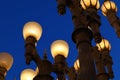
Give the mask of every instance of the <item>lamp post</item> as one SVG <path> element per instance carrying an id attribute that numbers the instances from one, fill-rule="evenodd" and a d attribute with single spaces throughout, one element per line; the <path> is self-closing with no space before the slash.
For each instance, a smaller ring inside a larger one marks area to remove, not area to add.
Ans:
<path id="1" fill-rule="evenodd" d="M 40 36 L 41 34 L 42 28 L 35 29 L 35 28 L 40 27 L 41 27 L 39 23 L 35 22 L 30 22 L 26 23 L 23 29 L 23 33 L 26 44 L 25 43 L 26 53 L 25 51 L 26 63 L 28 64 L 33 60 L 36 64 L 38 68 L 37 74 L 36 75 L 33 80 L 47 80 L 47 79 L 51 80 L 55 79 L 51 76 L 52 71 L 53 72 L 57 75 L 58 80 L 65 80 L 66 78 L 66 74 L 67 74 L 70 80 L 88 80 L 86 79 L 95 80 L 99 80 L 103 79 L 104 80 L 108 80 L 109 78 L 113 78 L 112 65 L 112 60 L 110 56 L 108 56 L 108 52 L 109 52 L 111 47 L 109 44 L 109 42 L 104 39 L 101 40 L 101 42 L 96 44 L 99 47 L 94 49 L 95 51 L 91 50 L 93 49 L 91 44 L 92 36 L 92 31 L 88 28 L 81 28 L 75 29 L 75 30 L 72 35 L 73 40 L 77 45 L 79 55 L 78 58 L 74 64 L 74 66 L 70 68 L 67 65 L 66 61 L 65 61 L 68 55 L 69 50 L 69 46 L 68 45 L 65 41 L 61 40 L 57 40 L 52 43 L 51 48 L 51 52 L 54 59 L 54 64 L 51 63 L 47 58 L 46 51 L 44 54 L 44 59 L 42 60 L 38 54 L 36 48 L 37 41 L 38 41 L 36 36 L 39 34 L 34 33 L 32 32 L 37 32 L 32 30 L 39 30 Z M 96 63 L 96 66 L 98 70 L 98 78 L 96 75 L 95 66 L 93 63 L 95 59 Z M 108 73 L 106 72 L 105 67 L 107 65 Z M 28 33 L 26 38 L 25 36 L 26 32 Z M 99 53 L 102 55 L 99 55 L 98 50 L 102 52 Z M 30 29 L 26 29 L 27 27 Z M 29 28 L 28 26 L 29 26 L 31 27 Z M 39 38 L 41 37 L 39 36 L 38 36 Z M 24 31 L 27 30 L 29 31 Z M 93 55 L 94 53 L 94 57 Z M 87 78 L 86 76 L 87 74 Z M 108 75 L 110 76 L 107 76 Z"/>
<path id="2" fill-rule="evenodd" d="M 108 78 L 113 79 L 114 75 L 113 76 L 112 65 L 113 65 L 112 58 L 109 54 L 110 50 L 111 50 L 111 46 L 108 40 L 104 39 L 102 39 L 101 43 L 97 44 L 98 49 L 100 52 L 101 58 L 103 63 L 106 68 L 106 71 L 108 75 Z"/>
<path id="3" fill-rule="evenodd" d="M 65 74 L 67 71 L 67 65 L 65 61 L 66 57 L 67 59 L 69 49 L 68 45 L 65 41 L 61 40 L 58 40 L 52 43 L 51 48 L 51 52 L 55 62 L 54 63 L 53 65 L 48 59 L 47 61 L 47 56 L 45 55 L 43 60 L 41 59 L 37 53 L 37 49 L 36 51 L 35 46 L 36 48 L 35 44 L 37 44 L 37 40 L 38 41 L 40 37 L 42 32 L 42 28 L 41 28 L 40 24 L 39 24 L 36 22 L 29 22 L 25 24 L 23 30 L 23 34 L 26 44 L 25 43 L 26 53 L 25 51 L 26 62 L 27 64 L 31 64 L 30 63 L 32 59 L 36 64 L 38 68 L 39 72 L 38 73 L 33 80 L 53 80 L 53 77 L 51 75 L 52 72 L 56 73 L 56 74 L 58 78 L 58 80 L 65 80 L 66 76 L 65 78 Z"/>
<path id="4" fill-rule="evenodd" d="M 99 0 L 58 0 L 56 1 L 60 3 L 58 4 L 64 4 L 61 2 L 66 2 L 66 7 L 68 7 L 71 12 L 75 30 L 74 31 L 72 37 L 72 38 L 76 45 L 78 50 L 79 55 L 78 59 L 80 60 L 80 72 L 79 77 L 80 75 L 80 80 L 94 80 L 98 79 L 96 77 L 94 65 L 94 59 L 92 55 L 93 52 L 91 50 L 91 41 L 94 37 L 94 39 L 97 44 L 101 42 L 102 40 L 102 36 L 100 32 L 99 28 L 101 24 L 100 17 L 97 13 L 97 12 L 100 8 L 100 5 Z M 102 11 L 103 15 L 106 15 L 109 21 L 115 29 L 118 36 L 119 38 L 120 25 L 120 21 L 118 17 L 116 16 L 117 8 L 114 2 L 113 2 L 109 0 L 105 0 L 102 6 Z M 61 9 L 59 12 L 59 7 L 58 9 L 58 13 L 62 15 L 63 15 L 60 11 L 62 11 Z M 112 61 L 110 57 L 109 56 L 110 63 Z M 112 71 L 110 67 L 110 71 L 112 74 Z M 104 77 L 105 79 L 105 80 L 109 79 Z M 101 55 L 98 55 L 98 59 L 99 57 Z M 64 9 L 65 11 L 65 6 Z M 97 64 L 96 66 L 98 66 Z M 104 73 L 104 70 L 103 71 Z"/>
<path id="5" fill-rule="evenodd" d="M 34 70 L 30 69 L 26 69 L 21 72 L 20 80 L 33 80 L 33 79 L 36 75 L 37 74 Z"/>
<path id="6" fill-rule="evenodd" d="M 116 33 L 119 38 L 120 36 L 120 20 L 118 16 L 116 14 L 117 10 L 117 6 L 116 5 L 113 1 L 107 0 L 103 3 L 103 4 L 101 8 L 103 15 L 107 17 L 108 20 L 115 30 Z"/>
<path id="7" fill-rule="evenodd" d="M 85 14 L 85 15 L 88 21 L 88 25 L 91 29 L 93 33 L 93 37 L 94 37 L 96 43 L 102 42 L 101 41 L 101 35 L 99 30 L 99 26 L 101 25 L 100 17 L 97 13 L 97 12 L 100 7 L 100 5 L 99 0 L 81 0 L 80 2 L 82 7 L 85 11 L 84 10 Z"/>
<path id="8" fill-rule="evenodd" d="M 9 53 L 3 52 L 1 53 L 0 54 L 0 80 L 5 80 L 5 75 L 6 77 L 7 72 L 11 67 L 13 63 L 13 58 Z"/>

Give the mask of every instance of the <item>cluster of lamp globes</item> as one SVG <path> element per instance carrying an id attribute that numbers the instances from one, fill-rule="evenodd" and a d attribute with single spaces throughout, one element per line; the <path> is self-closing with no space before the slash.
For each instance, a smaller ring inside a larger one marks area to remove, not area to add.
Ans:
<path id="1" fill-rule="evenodd" d="M 36 22 L 32 21 L 27 23 L 24 25 L 23 31 L 23 35 L 24 39 L 25 39 L 30 36 L 34 36 L 32 37 L 36 38 L 37 42 L 40 38 L 42 33 L 42 28 L 40 24 Z M 62 55 L 67 58 L 69 50 L 69 47 L 66 41 L 62 40 L 57 40 L 53 42 L 51 46 L 51 51 L 53 58 L 59 54 Z M 6 52 L 2 52 L 1 54 L 0 52 L 0 67 L 4 68 L 6 69 L 6 73 L 4 74 L 8 73 L 7 72 L 11 67 L 13 63 L 13 58 L 10 54 Z M 21 80 L 31 80 L 35 77 L 38 72 L 38 70 L 34 71 L 36 70 L 28 69 L 26 69 L 22 71 L 21 74 Z M 117 9 L 114 2 L 110 1 L 106 1 L 102 6 L 102 11 L 105 16 L 106 14 L 108 9 L 112 8 L 113 10 L 117 11 Z M 97 45 L 98 49 L 101 50 L 105 48 L 103 47 L 109 47 L 107 48 L 111 49 L 110 43 L 106 40 L 104 39 L 98 44 Z M 78 63 L 80 63 L 78 59 L 77 59 L 74 64 L 74 67 L 76 71 L 79 69 L 80 69 L 80 64 Z M 82 5 L 85 10 L 87 8 L 85 7 L 89 5 L 90 5 L 89 0 L 84 0 L 84 3 L 83 0 L 80 1 L 82 1 L 81 4 L 86 4 L 86 6 L 83 5 Z M 99 8 L 100 5 L 98 4 L 96 5 L 96 3 L 92 3 L 95 4 L 97 8 Z M 93 1 L 95 0 L 91 0 Z M 7 75 L 3 75 L 5 76 Z"/>
<path id="2" fill-rule="evenodd" d="M 23 31 L 23 35 L 24 39 L 25 39 L 30 36 L 31 36 L 35 37 L 37 41 L 40 39 L 42 32 L 42 28 L 40 24 L 36 22 L 32 21 L 33 22 L 29 22 L 24 25 Z M 54 56 L 60 55 L 58 54 L 62 55 L 67 58 L 69 50 L 69 47 L 66 41 L 62 40 L 57 40 L 53 42 L 51 46 L 51 52 L 54 59 L 56 57 Z M 26 69 L 22 71 L 21 76 L 21 80 L 31 80 L 36 76 L 38 72 L 38 68 L 37 67 L 35 71 L 31 69 Z M 76 61 L 74 65 L 76 70 L 77 69 L 79 68 L 79 64 L 78 66 L 79 63 L 77 59 L 77 64 Z"/>
<path id="3" fill-rule="evenodd" d="M 102 13 L 104 16 L 108 16 L 106 15 L 110 12 L 109 11 L 115 12 L 116 14 L 117 10 L 117 7 L 115 3 L 113 1 L 109 0 L 104 0 L 104 2 L 101 7 Z M 93 7 L 97 9 L 97 10 L 100 9 L 100 4 L 99 0 L 80 0 L 80 3 L 83 9 L 85 10 L 90 7 Z M 66 0 L 62 0 L 64 1 Z"/>
<path id="4" fill-rule="evenodd" d="M 108 11 L 111 10 L 115 12 L 117 12 L 117 8 L 116 4 L 112 1 L 108 0 L 106 0 L 101 7 L 102 12 L 104 16 L 107 16 Z M 80 3 L 81 4 L 83 9 L 86 10 L 89 6 L 93 6 L 97 8 L 95 9 L 99 9 L 100 7 L 100 5 L 99 0 L 81 0 Z"/>
<path id="5" fill-rule="evenodd" d="M 24 25 L 23 31 L 23 35 L 24 39 L 25 39 L 30 36 L 32 36 L 36 38 L 38 42 L 39 38 L 40 39 L 42 32 L 42 28 L 40 24 L 36 22 L 32 21 L 27 23 Z M 69 47 L 67 43 L 68 42 L 66 42 L 63 40 L 57 40 L 53 42 L 51 46 L 51 51 L 53 58 L 59 54 L 59 53 L 65 57 L 69 56 L 68 55 Z M 7 71 L 10 69 L 13 63 L 13 58 L 9 53 L 3 52 L 1 53 L 0 54 L 0 67 L 5 67 L 3 68 L 7 69 Z M 38 71 L 38 68 L 35 69 L 37 70 L 27 69 L 26 69 L 21 72 L 21 77 L 20 75 L 21 80 L 33 80 L 33 78 L 37 75 Z M 75 61 L 75 69 L 77 70 L 79 68 L 79 64 L 78 59 L 76 63 Z"/>
<path id="6" fill-rule="evenodd" d="M 25 40 L 28 36 L 33 36 L 38 40 L 40 39 L 42 31 L 41 25 L 38 23 L 33 21 L 31 22 L 26 23 L 23 29 L 23 34 Z M 60 53 L 62 55 L 65 57 L 69 56 L 68 55 L 69 49 L 68 43 L 63 40 L 57 40 L 53 42 L 51 46 L 51 51 L 53 58 Z M 0 67 L 3 67 L 8 71 L 11 67 L 13 63 L 13 57 L 9 54 L 5 52 L 1 53 L 0 54 Z M 21 80 L 31 80 L 37 75 L 38 71 L 38 69 L 35 70 L 37 71 L 30 69 L 26 69 L 22 71 L 21 74 Z M 99 44 L 97 44 L 99 50 L 105 47 L 103 46 L 105 45 L 109 45 L 109 42 L 106 40 L 101 40 L 103 41 Z M 78 59 L 77 59 L 74 64 L 74 67 L 76 71 L 79 70 L 80 66 L 79 62 L 80 63 Z"/>

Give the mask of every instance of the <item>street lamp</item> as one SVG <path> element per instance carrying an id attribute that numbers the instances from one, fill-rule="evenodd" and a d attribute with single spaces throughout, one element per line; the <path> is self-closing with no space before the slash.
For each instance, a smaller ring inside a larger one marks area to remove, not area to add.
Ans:
<path id="1" fill-rule="evenodd" d="M 4 80 L 8 70 L 10 69 L 13 63 L 13 58 L 9 53 L 3 52 L 1 53 L 0 54 L 0 80 Z"/>
<path id="2" fill-rule="evenodd" d="M 34 70 L 30 69 L 26 69 L 21 72 L 20 80 L 33 80 L 33 79 L 36 75 L 37 74 Z"/>
<path id="3" fill-rule="evenodd" d="M 24 39 L 25 39 L 30 36 L 34 36 L 32 37 L 36 38 L 37 42 L 40 38 L 42 33 L 42 30 L 41 25 L 33 21 L 29 22 L 28 23 L 24 25 L 23 31 L 23 35 Z"/>
<path id="4" fill-rule="evenodd" d="M 50 77 L 50 73 L 54 71 L 58 78 L 58 80 L 65 80 L 65 75 L 67 74 L 70 80 L 95 80 L 99 79 L 108 80 L 109 78 L 113 78 L 112 64 L 112 60 L 109 55 L 109 57 L 110 58 L 103 56 L 109 52 L 111 47 L 108 45 L 107 45 L 109 42 L 103 39 L 101 34 L 99 28 L 101 24 L 100 17 L 98 14 L 98 10 L 100 9 L 100 4 L 99 0 L 79 0 L 81 1 L 75 0 L 76 1 L 70 0 L 57 0 L 58 8 L 58 12 L 60 15 L 64 15 L 66 12 L 66 8 L 67 6 L 70 10 L 72 14 L 72 19 L 75 27 L 72 35 L 72 39 L 75 44 L 76 44 L 78 51 L 78 56 L 77 65 L 79 61 L 80 68 L 76 67 L 76 61 L 73 69 L 73 67 L 68 67 L 65 60 L 67 57 L 68 53 L 68 45 L 62 41 L 59 40 L 54 42 L 51 47 L 52 57 L 53 55 L 54 60 L 54 64 L 51 64 L 50 62 L 49 66 L 51 70 L 48 70 L 48 74 L 46 78 L 47 80 L 48 78 L 51 80 L 54 78 Z M 105 1 L 103 5 L 105 6 L 103 7 L 102 5 L 102 10 L 107 16 L 109 21 L 110 21 L 117 31 L 117 35 L 119 32 L 120 23 L 117 17 L 112 13 L 114 13 L 118 10 L 117 9 L 114 3 L 110 1 Z M 26 61 L 29 62 L 31 61 L 29 60 L 34 60 L 38 66 L 39 72 L 37 78 L 34 78 L 34 80 L 36 80 L 40 79 L 40 75 L 41 76 L 43 80 L 44 78 L 39 74 L 43 71 L 39 69 L 42 67 L 45 67 L 42 65 L 43 59 L 42 61 L 40 57 L 38 57 L 37 52 L 34 45 L 30 50 L 28 49 L 27 48 L 32 43 L 36 44 L 35 43 L 35 41 L 30 40 L 28 36 L 26 40 L 27 45 L 26 48 L 26 52 L 30 52 L 25 54 L 29 57 L 27 58 L 26 56 Z M 97 49 L 96 47 L 97 58 L 93 56 L 92 46 L 91 42 L 94 37 L 94 39 L 97 45 L 99 45 Z M 106 75 L 98 76 L 96 76 L 95 65 L 94 66 L 94 61 L 95 59 L 97 70 L 98 68 L 98 74 L 105 73 L 106 73 Z M 104 70 L 104 66 L 107 66 L 108 72 L 108 73 Z M 111 15 L 114 17 L 115 18 L 113 22 L 111 19 Z M 112 15 L 107 14 L 107 10 L 111 12 L 111 14 Z M 100 56 L 97 50 L 100 50 L 101 54 Z M 112 9 L 111 9 L 107 7 L 108 5 L 111 6 Z M 100 61 L 100 63 L 99 64 L 96 62 Z M 44 73 L 47 70 L 43 70 Z M 60 44 L 63 43 L 64 45 L 64 46 Z M 32 37 L 36 38 L 34 36 L 30 36 Z M 34 57 L 34 56 L 37 58 L 36 60 Z M 102 56 L 102 61 L 100 58 Z M 65 48 L 60 48 L 60 47 L 64 47 Z M 47 71 L 46 73 L 43 75 L 46 75 Z M 106 60 L 107 62 L 103 61 Z M 47 60 L 46 57 L 45 60 Z M 101 63 L 104 62 L 104 64 Z M 101 68 L 99 67 L 102 66 Z M 110 3 L 111 5 L 109 5 Z M 66 45 L 67 47 L 65 47 Z M 31 52 L 33 51 L 33 53 Z M 49 78 L 48 76 L 49 74 Z M 110 76 L 107 76 L 108 75 Z"/>
<path id="5" fill-rule="evenodd" d="M 51 75 L 52 72 L 56 73 L 58 78 L 58 80 L 65 79 L 64 73 L 68 71 L 65 71 L 65 67 L 67 67 L 66 64 L 65 59 L 67 58 L 69 49 L 68 45 L 65 41 L 61 40 L 57 40 L 52 43 L 51 48 L 51 52 L 55 62 L 54 63 L 53 65 L 49 60 L 48 62 L 47 57 L 45 52 L 44 54 L 44 59 L 42 60 L 37 53 L 37 51 L 35 47 L 37 46 L 35 45 L 36 43 L 39 39 L 42 33 L 42 29 L 39 23 L 35 22 L 29 22 L 27 23 L 26 23 L 23 29 L 23 34 L 26 44 L 25 43 L 26 50 L 25 54 L 26 58 L 26 63 L 29 64 L 30 64 L 30 61 L 33 60 L 36 64 L 38 68 L 38 73 L 33 80 L 40 80 L 38 79 L 45 80 L 43 79 L 47 80 L 45 79 L 53 80 L 53 77 Z M 38 31 L 39 33 L 39 34 L 37 33 Z"/>
<path id="6" fill-rule="evenodd" d="M 91 47 L 90 43 L 92 36 L 92 31 L 88 28 L 81 28 L 82 30 L 78 29 L 81 31 L 79 35 L 78 32 L 78 31 L 73 32 L 73 40 L 76 44 L 77 42 L 78 51 L 80 56 L 77 57 L 79 58 L 75 61 L 74 66 L 75 67 L 71 67 L 67 66 L 66 59 L 68 55 L 69 50 L 69 46 L 68 46 L 67 42 L 66 42 L 62 40 L 58 40 L 54 41 L 51 45 L 51 52 L 54 59 L 54 64 L 51 63 L 47 58 L 46 51 L 44 54 L 44 59 L 42 60 L 37 53 L 36 47 L 35 43 L 38 41 L 36 35 L 32 35 L 33 33 L 31 32 L 37 32 L 35 31 L 31 31 L 30 29 L 26 29 L 26 24 L 29 24 L 30 27 L 33 27 L 32 30 L 37 30 L 42 31 L 42 28 L 34 29 L 41 26 L 32 25 L 34 24 L 32 23 L 38 24 L 40 23 L 34 22 L 29 22 L 25 24 L 23 31 L 28 32 L 24 30 L 25 29 L 29 31 L 30 31 L 26 38 L 24 38 L 26 43 L 25 46 L 26 50 L 25 54 L 26 58 L 26 62 L 28 65 L 31 61 L 32 60 L 36 63 L 37 67 L 37 73 L 33 80 L 39 80 L 39 79 L 43 80 L 50 79 L 48 80 L 53 80 L 53 78 L 51 75 L 52 71 L 53 72 L 57 75 L 57 79 L 60 80 L 65 80 L 66 78 L 66 74 L 67 74 L 70 80 L 79 80 L 82 78 L 89 79 L 84 76 L 85 72 L 90 71 L 95 74 L 94 69 L 94 65 L 89 63 L 93 63 L 94 59 L 95 60 L 97 69 L 99 74 L 104 72 L 107 75 L 102 75 L 102 77 L 100 76 L 97 77 L 92 74 L 87 74 L 90 78 L 94 79 L 98 78 L 98 80 L 102 79 L 107 80 L 110 78 L 113 78 L 112 64 L 111 64 L 110 60 L 112 61 L 110 56 L 108 54 L 111 48 L 111 47 L 108 41 L 102 38 L 101 42 L 96 44 L 98 48 L 95 48 L 95 50 L 97 50 L 99 50 L 101 55 L 98 55 L 100 54 L 96 52 L 94 50 L 93 52 L 92 51 L 92 47 Z M 95 54 L 97 53 L 97 56 L 98 57 L 94 57 L 94 55 L 92 60 L 92 53 L 95 52 Z M 103 66 L 107 66 L 108 72 L 104 70 L 105 67 Z M 40 37 L 42 35 L 40 34 L 36 34 Z M 102 61 L 102 63 L 99 63 L 98 65 L 98 61 Z M 86 61 L 86 59 L 88 60 L 90 61 Z M 24 32 L 23 36 L 25 34 Z M 109 76 L 107 76 L 108 73 Z M 29 28 L 28 25 L 27 27 Z M 86 31 L 88 32 L 83 32 Z M 87 49 L 88 51 L 85 50 Z M 90 53 L 91 51 L 91 54 L 88 53 Z M 106 56 L 107 53 L 107 58 Z M 85 61 L 86 63 L 83 62 Z M 89 69 L 91 68 L 92 70 Z M 90 77 L 93 76 L 95 77 Z M 41 31 L 40 33 L 42 33 Z M 84 58 L 85 57 L 87 58 Z M 103 63 L 105 64 L 102 64 Z M 85 66 L 86 65 L 88 66 Z M 90 66 L 92 67 L 89 67 Z M 101 71 L 102 70 L 104 71 Z M 84 74 L 81 74 L 82 73 Z M 85 77 L 82 77 L 83 76 Z"/>
<path id="7" fill-rule="evenodd" d="M 101 43 L 95 45 L 97 46 L 99 51 L 100 51 L 101 58 L 105 67 L 106 67 L 106 72 L 108 73 L 108 77 L 111 78 L 113 78 L 114 77 L 112 67 L 113 63 L 112 58 L 109 54 L 110 50 L 111 50 L 111 46 L 108 40 L 104 39 L 102 39 Z"/>
<path id="8" fill-rule="evenodd" d="M 51 51 L 53 58 L 54 58 L 59 55 L 64 56 L 66 59 L 68 55 L 69 48 L 68 44 L 64 41 L 62 40 L 58 40 L 54 42 L 53 42 L 51 46 Z"/>
<path id="9" fill-rule="evenodd" d="M 101 41 L 101 35 L 99 30 L 99 26 L 101 25 L 100 17 L 97 13 L 98 9 L 99 11 L 100 5 L 99 0 L 81 0 L 80 3 L 82 7 L 85 11 L 87 20 L 89 21 L 88 24 L 88 26 L 92 29 L 93 35 L 94 38 L 96 43 L 102 42 Z"/>
<path id="10" fill-rule="evenodd" d="M 117 11 L 117 7 L 115 3 L 113 1 L 107 0 L 103 3 L 103 4 L 101 8 L 103 15 L 107 17 L 108 20 L 115 30 L 118 37 L 120 37 L 120 20 L 118 16 L 116 16 Z"/>

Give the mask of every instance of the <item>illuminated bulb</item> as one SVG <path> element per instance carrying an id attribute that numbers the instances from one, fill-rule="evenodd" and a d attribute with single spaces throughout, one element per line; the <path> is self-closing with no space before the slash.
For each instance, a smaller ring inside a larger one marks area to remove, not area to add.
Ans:
<path id="1" fill-rule="evenodd" d="M 105 50 L 106 49 L 110 51 L 111 50 L 111 46 L 108 40 L 104 39 L 103 38 L 101 42 L 96 44 L 96 46 L 97 46 L 99 51 Z"/>
<path id="2" fill-rule="evenodd" d="M 77 59 L 74 64 L 74 67 L 77 72 L 80 68 L 79 59 Z"/>
<path id="3" fill-rule="evenodd" d="M 39 72 L 38 66 L 35 71 L 36 73 L 40 73 Z"/>
<path id="4" fill-rule="evenodd" d="M 101 8 L 100 7 L 100 5 L 99 0 L 81 0 L 80 3 L 81 4 L 83 9 L 85 10 L 90 7 L 91 7 L 91 6 L 96 8 L 97 9 Z"/>
<path id="5" fill-rule="evenodd" d="M 36 72 L 34 70 L 30 69 L 26 69 L 22 71 L 21 74 L 21 78 L 20 76 L 21 80 L 34 80 L 32 79 L 36 76 Z"/>
<path id="6" fill-rule="evenodd" d="M 40 24 L 36 22 L 29 22 L 25 24 L 23 30 L 23 35 L 24 39 L 25 39 L 30 36 L 34 37 L 36 40 L 39 40 L 42 34 L 42 28 Z"/>
<path id="7" fill-rule="evenodd" d="M 117 8 L 115 3 L 111 1 L 105 1 L 102 6 L 101 9 L 104 16 L 106 16 L 108 11 L 110 10 L 116 12 L 117 12 Z"/>
<path id="8" fill-rule="evenodd" d="M 57 40 L 53 42 L 51 46 L 51 52 L 54 59 L 56 57 L 54 56 L 61 55 L 62 55 L 66 58 L 67 58 L 69 50 L 69 46 L 68 46 L 67 42 L 66 42 L 62 40 Z"/>
<path id="9" fill-rule="evenodd" d="M 3 53 L 0 53 L 0 67 L 2 67 L 6 69 L 8 71 L 11 67 L 13 63 L 13 57 L 9 54 L 5 52 L 1 52 Z"/>

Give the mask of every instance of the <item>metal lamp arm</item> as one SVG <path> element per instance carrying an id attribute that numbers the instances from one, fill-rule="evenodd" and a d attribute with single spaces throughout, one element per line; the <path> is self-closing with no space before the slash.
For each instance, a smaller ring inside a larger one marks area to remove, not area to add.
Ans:
<path id="1" fill-rule="evenodd" d="M 33 56 L 33 60 L 36 64 L 38 66 L 40 64 L 42 64 L 42 61 L 39 55 L 38 54 L 36 49 L 34 49 L 32 55 Z"/>

